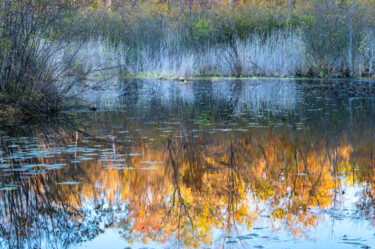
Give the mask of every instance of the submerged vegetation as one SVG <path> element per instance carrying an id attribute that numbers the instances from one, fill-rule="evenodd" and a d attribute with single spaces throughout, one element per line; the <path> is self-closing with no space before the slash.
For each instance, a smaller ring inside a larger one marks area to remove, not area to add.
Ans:
<path id="1" fill-rule="evenodd" d="M 374 19 L 375 3 L 369 0 L 250 0 L 244 1 L 225 0 L 209 1 L 143 0 L 139 1 L 109 0 L 74 1 L 64 0 L 32 0 L 28 1 L 3 0 L 0 4 L 0 102 L 3 107 L 11 106 L 23 113 L 48 113 L 60 110 L 67 102 L 70 90 L 78 83 L 84 81 L 90 75 L 102 77 L 106 72 L 103 68 L 117 68 L 116 75 L 131 77 L 149 76 L 158 78 L 185 79 L 193 77 L 244 77 L 261 76 L 284 77 L 375 77 L 375 23 Z"/>

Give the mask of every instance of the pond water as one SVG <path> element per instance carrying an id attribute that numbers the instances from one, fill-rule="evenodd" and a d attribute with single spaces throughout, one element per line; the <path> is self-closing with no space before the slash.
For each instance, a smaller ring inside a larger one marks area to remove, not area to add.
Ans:
<path id="1" fill-rule="evenodd" d="M 267 80 L 231 80 L 180 82 L 120 79 L 90 93 L 86 102 L 97 107 L 96 111 L 82 109 L 66 112 L 59 116 L 9 123 L 0 125 L 0 248 L 213 248 L 375 248 L 375 83 L 339 81 Z"/>

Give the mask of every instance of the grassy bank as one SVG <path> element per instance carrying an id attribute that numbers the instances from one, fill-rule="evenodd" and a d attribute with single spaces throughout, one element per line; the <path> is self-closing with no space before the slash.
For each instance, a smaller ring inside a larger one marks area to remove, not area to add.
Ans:
<path id="1" fill-rule="evenodd" d="M 315 60 L 307 48 L 306 44 L 301 35 L 296 31 L 286 31 L 280 30 L 268 35 L 266 40 L 263 35 L 258 34 L 244 40 L 236 38 L 233 45 L 226 43 L 202 43 L 201 48 L 186 48 L 182 46 L 171 46 L 172 41 L 166 41 L 157 48 L 144 47 L 137 50 L 136 56 L 131 57 L 129 50 L 125 45 L 116 47 L 110 43 L 103 41 L 91 41 L 80 52 L 78 56 L 82 58 L 89 58 L 89 62 L 85 65 L 81 64 L 81 70 L 86 72 L 91 68 L 102 66 L 109 67 L 120 65 L 119 75 L 124 76 L 178 79 L 190 79 L 196 77 L 292 77 L 337 78 L 349 77 L 349 73 L 344 57 L 340 58 L 327 57 L 327 60 Z M 372 33 L 368 33 L 366 38 L 367 44 L 363 52 L 357 54 L 354 61 L 353 72 L 353 78 L 371 78 L 375 76 L 375 40 Z"/>
<path id="2" fill-rule="evenodd" d="M 78 28 L 91 40 L 81 57 L 91 57 L 93 65 L 104 64 L 124 66 L 122 74 L 131 75 L 156 75 L 162 78 L 186 78 L 206 76 L 237 77 L 265 76 L 278 77 L 294 76 L 301 77 L 365 77 L 370 78 L 375 76 L 375 28 L 374 24 L 375 4 L 370 1 L 355 1 L 354 7 L 352 1 L 317 0 L 311 1 L 300 0 L 296 1 L 228 1 L 224 0 L 211 2 L 196 1 L 192 2 L 158 1 L 148 0 L 130 3 L 118 0 L 107 6 L 96 5 L 82 13 L 86 21 Z"/>

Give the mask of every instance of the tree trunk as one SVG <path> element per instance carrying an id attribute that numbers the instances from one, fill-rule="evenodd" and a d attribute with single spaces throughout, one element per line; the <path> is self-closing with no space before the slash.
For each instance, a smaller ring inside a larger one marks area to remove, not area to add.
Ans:
<path id="1" fill-rule="evenodd" d="M 289 3 L 290 6 L 289 7 L 290 17 L 292 13 L 292 6 L 293 0 L 290 0 Z"/>
<path id="2" fill-rule="evenodd" d="M 352 2 L 349 19 L 349 52 L 348 50 L 349 56 L 349 76 L 352 77 L 353 77 L 353 71 L 352 58 L 352 54 L 353 36 L 353 20 L 354 10 L 355 0 L 352 0 Z"/>
<path id="3" fill-rule="evenodd" d="M 111 6 L 112 2 L 112 0 L 105 0 L 106 7 L 108 10 Z"/>

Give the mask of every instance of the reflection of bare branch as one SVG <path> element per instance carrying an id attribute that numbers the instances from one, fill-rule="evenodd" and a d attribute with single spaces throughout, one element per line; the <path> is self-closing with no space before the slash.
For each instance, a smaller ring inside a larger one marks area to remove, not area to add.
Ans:
<path id="1" fill-rule="evenodd" d="M 173 173 L 174 190 L 173 199 L 175 198 L 175 194 L 177 194 L 178 201 L 179 207 L 181 207 L 183 208 L 185 213 L 190 221 L 191 226 L 194 234 L 194 224 L 189 212 L 187 208 L 183 197 L 182 197 L 179 185 L 179 178 L 178 167 L 174 159 L 172 145 L 170 139 L 168 139 L 168 147 Z M 175 204 L 174 200 L 173 202 L 173 206 Z M 171 209 L 173 207 L 172 205 Z"/>

